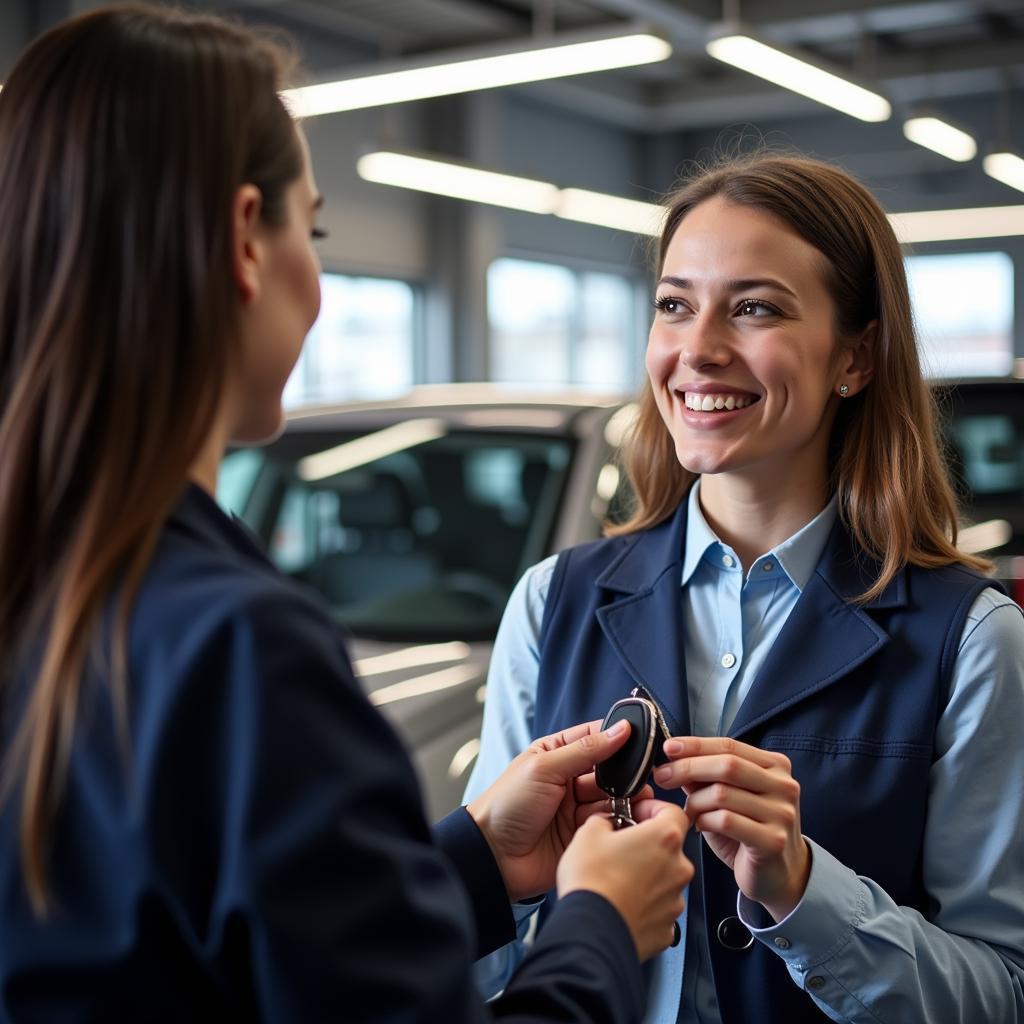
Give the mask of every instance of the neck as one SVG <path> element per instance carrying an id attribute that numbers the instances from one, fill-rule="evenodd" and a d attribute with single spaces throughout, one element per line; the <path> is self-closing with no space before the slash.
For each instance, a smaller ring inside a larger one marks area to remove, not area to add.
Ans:
<path id="1" fill-rule="evenodd" d="M 719 538 L 736 552 L 745 570 L 759 557 L 793 535 L 820 513 L 828 501 L 827 479 L 823 467 L 821 473 L 808 477 L 791 477 L 781 482 L 777 479 L 754 479 L 739 473 L 727 473 L 701 476 L 699 494 L 701 509 L 709 525 Z"/>
<path id="2" fill-rule="evenodd" d="M 215 422 L 204 444 L 190 468 L 189 477 L 212 496 L 216 495 L 218 472 L 228 441 L 228 431 L 226 425 L 226 417 L 220 416 Z"/>

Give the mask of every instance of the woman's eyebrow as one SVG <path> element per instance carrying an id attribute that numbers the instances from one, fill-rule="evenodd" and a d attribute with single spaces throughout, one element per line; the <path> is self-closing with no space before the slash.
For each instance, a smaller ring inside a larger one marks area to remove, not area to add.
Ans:
<path id="1" fill-rule="evenodd" d="M 731 280 L 725 283 L 726 290 L 730 292 L 737 292 L 759 287 L 768 288 L 785 293 L 796 299 L 798 297 L 792 289 L 776 279 L 764 277 L 765 278 L 748 278 Z M 691 279 L 668 275 L 661 278 L 658 282 L 659 286 L 664 284 L 685 290 L 692 290 L 695 286 Z"/>

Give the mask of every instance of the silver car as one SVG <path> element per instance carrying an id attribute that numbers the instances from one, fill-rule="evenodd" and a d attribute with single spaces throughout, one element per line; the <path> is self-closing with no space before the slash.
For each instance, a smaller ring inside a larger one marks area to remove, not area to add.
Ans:
<path id="1" fill-rule="evenodd" d="M 394 401 L 314 409 L 291 416 L 282 438 L 266 448 L 233 450 L 222 465 L 217 497 L 263 540 L 279 569 L 320 591 L 350 638 L 350 651 L 369 696 L 392 721 L 414 755 L 430 816 L 437 818 L 458 804 L 478 749 L 487 666 L 494 636 L 510 591 L 525 568 L 557 550 L 599 536 L 600 525 L 620 487 L 613 455 L 635 407 L 616 397 L 571 393 L 525 394 L 486 384 L 418 388 Z"/>

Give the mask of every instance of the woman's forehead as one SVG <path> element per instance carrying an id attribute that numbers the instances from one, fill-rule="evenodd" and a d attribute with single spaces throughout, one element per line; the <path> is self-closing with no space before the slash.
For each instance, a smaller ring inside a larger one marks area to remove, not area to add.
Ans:
<path id="1" fill-rule="evenodd" d="M 661 274 L 687 278 L 720 277 L 753 279 L 769 276 L 804 285 L 823 284 L 824 256 L 782 219 L 767 211 L 714 197 L 695 206 L 680 222 L 667 246 Z"/>

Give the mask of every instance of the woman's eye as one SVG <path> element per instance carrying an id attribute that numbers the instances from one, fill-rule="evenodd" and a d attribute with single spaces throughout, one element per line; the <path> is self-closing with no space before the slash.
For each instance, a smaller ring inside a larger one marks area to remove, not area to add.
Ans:
<path id="1" fill-rule="evenodd" d="M 737 315 L 747 317 L 755 317 L 778 316 L 780 312 L 776 308 L 760 300 L 743 300 L 737 308 Z"/>
<path id="2" fill-rule="evenodd" d="M 328 233 L 326 229 L 319 227 L 314 227 L 311 232 L 312 239 L 317 241 L 325 239 L 328 237 Z"/>
<path id="3" fill-rule="evenodd" d="M 670 315 L 675 315 L 683 312 L 683 304 L 680 300 L 669 297 L 660 297 L 654 301 L 655 310 Z"/>

